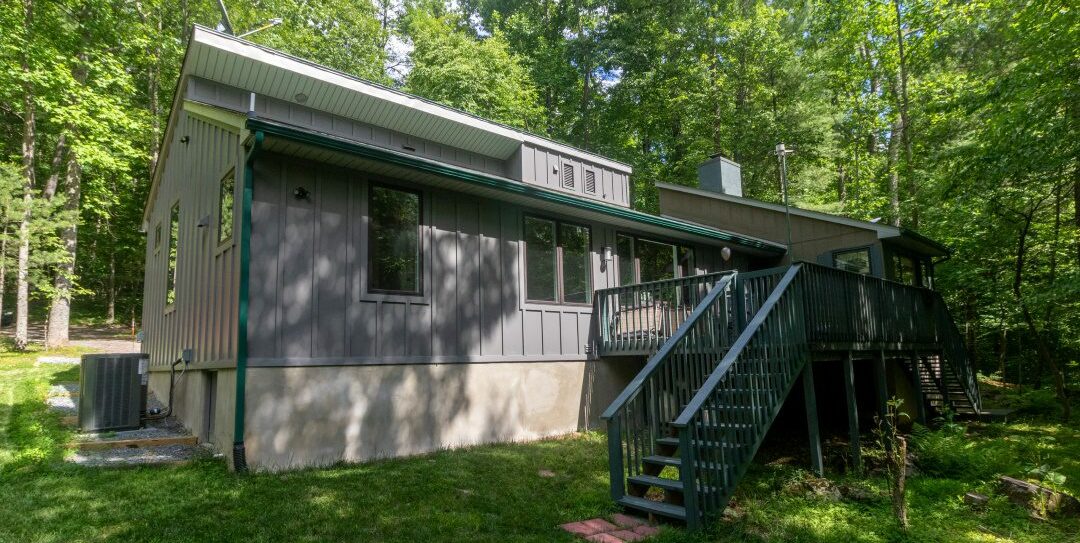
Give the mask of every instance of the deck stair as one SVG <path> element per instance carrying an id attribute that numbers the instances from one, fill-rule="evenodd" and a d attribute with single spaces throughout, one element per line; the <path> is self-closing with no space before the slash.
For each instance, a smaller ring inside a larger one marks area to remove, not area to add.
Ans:
<path id="1" fill-rule="evenodd" d="M 623 507 L 697 528 L 716 519 L 723 510 L 794 385 L 802 381 L 809 412 L 814 412 L 812 358 L 817 352 L 876 352 L 883 369 L 885 356 L 904 359 L 930 407 L 978 414 L 978 391 L 962 339 L 937 292 L 800 262 L 788 267 L 745 273 L 727 272 L 596 291 L 600 355 L 648 353 L 646 365 L 602 415 L 608 425 L 609 460 L 612 498 Z"/>

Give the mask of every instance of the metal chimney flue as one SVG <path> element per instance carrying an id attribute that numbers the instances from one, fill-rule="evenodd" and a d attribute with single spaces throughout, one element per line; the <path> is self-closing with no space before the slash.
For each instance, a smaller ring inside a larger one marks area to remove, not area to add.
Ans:
<path id="1" fill-rule="evenodd" d="M 719 155 L 714 155 L 698 167 L 699 186 L 701 189 L 728 195 L 742 197 L 741 169 L 740 164 Z"/>

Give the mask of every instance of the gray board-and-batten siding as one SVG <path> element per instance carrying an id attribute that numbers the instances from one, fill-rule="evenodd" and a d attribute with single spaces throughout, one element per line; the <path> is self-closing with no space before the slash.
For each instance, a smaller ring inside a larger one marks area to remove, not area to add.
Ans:
<path id="1" fill-rule="evenodd" d="M 228 364 L 236 358 L 239 263 L 235 239 L 218 244 L 218 194 L 220 179 L 232 169 L 237 189 L 241 186 L 243 149 L 237 132 L 183 111 L 177 119 L 179 130 L 174 131 L 171 151 L 163 167 L 155 204 L 148 218 L 147 227 L 143 309 L 144 351 L 150 354 L 152 366 L 164 367 L 177 358 L 183 348 L 193 348 L 198 361 Z M 167 307 L 166 294 L 170 211 L 177 202 L 180 210 L 175 302 Z M 202 227 L 196 226 L 202 218 L 209 218 L 209 225 Z M 157 244 L 157 232 L 160 227 L 161 238 Z M 236 224 L 236 216 L 227 219 Z"/>
<path id="2" fill-rule="evenodd" d="M 579 224 L 583 221 L 476 196 L 417 185 L 269 153 L 256 160 L 252 222 L 249 333 L 251 367 L 269 366 L 585 360 L 592 326 L 592 305 L 540 304 L 524 301 L 522 229 L 525 215 L 565 220 Z M 366 215 L 368 185 L 373 182 L 422 190 L 423 295 L 418 296 L 372 293 L 367 290 Z M 601 264 L 603 247 L 615 247 L 616 228 L 596 222 L 585 222 L 591 230 L 592 289 L 614 286 L 617 275 L 614 262 Z M 719 250 L 711 247 L 695 246 L 698 271 L 710 271 L 720 264 Z M 308 200 L 295 200 L 293 190 L 301 185 L 312 193 Z"/>
<path id="3" fill-rule="evenodd" d="M 359 170 L 305 164 L 290 179 L 288 163 L 298 161 L 264 154 L 256 162 L 251 271 L 250 366 L 379 364 L 585 359 L 592 307 L 526 304 L 522 299 L 520 232 L 525 212 L 591 225 L 593 289 L 612 286 L 614 262 L 600 266 L 602 247 L 615 248 L 615 228 L 597 221 L 588 221 L 456 191 L 429 187 L 425 203 L 424 298 L 365 294 L 360 278 L 367 256 L 361 239 L 366 176 Z M 218 183 L 227 170 L 234 168 L 237 204 L 241 201 L 244 150 L 241 146 L 239 120 L 235 126 L 185 110 L 180 112 L 148 220 L 144 313 L 145 346 L 155 369 L 165 369 L 184 348 L 193 348 L 197 367 L 206 368 L 235 366 L 239 268 L 235 240 L 218 245 Z M 165 302 L 169 212 L 174 203 L 180 202 L 180 218 L 176 302 L 167 308 Z M 316 187 L 310 204 L 287 198 L 283 186 L 296 178 Z M 716 247 L 694 246 L 700 272 L 724 267 Z M 298 261 L 290 257 L 298 239 L 306 252 Z M 282 164 L 275 173 L 266 174 L 265 159 Z M 154 248 L 156 227 L 162 228 L 161 248 Z M 738 252 L 729 266 L 743 261 Z M 204 228 L 195 226 L 202 219 L 210 219 Z"/>

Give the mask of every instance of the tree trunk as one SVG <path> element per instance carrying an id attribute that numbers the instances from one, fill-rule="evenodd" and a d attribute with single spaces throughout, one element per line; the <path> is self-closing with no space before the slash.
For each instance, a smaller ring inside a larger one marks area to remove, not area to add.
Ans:
<path id="1" fill-rule="evenodd" d="M 5 223 L 3 227 L 2 234 L 0 234 L 0 321 L 3 317 L 3 304 L 6 282 L 7 249 L 9 229 L 8 225 Z"/>
<path id="2" fill-rule="evenodd" d="M 914 165 L 912 154 L 912 128 L 909 115 L 908 76 L 904 34 L 903 29 L 901 0 L 894 0 L 896 19 L 896 32 L 898 52 L 899 110 L 901 125 L 901 143 L 904 147 L 908 195 L 913 197 L 918 190 L 913 171 Z M 911 208 L 911 228 L 918 228 L 918 206 L 914 204 Z"/>
<path id="3" fill-rule="evenodd" d="M 54 282 L 55 294 L 49 313 L 47 337 L 47 347 L 59 347 L 67 345 L 69 338 L 69 329 L 71 302 L 71 293 L 74 282 L 75 261 L 77 250 L 77 231 L 81 192 L 81 167 L 75 154 L 71 152 L 68 159 L 68 167 L 65 180 L 65 196 L 64 209 L 71 218 L 71 222 L 62 229 L 61 238 L 65 252 L 62 262 L 58 265 Z"/>
<path id="4" fill-rule="evenodd" d="M 15 350 L 25 350 L 29 344 L 28 329 L 28 305 L 29 289 L 28 282 L 31 209 L 33 202 L 33 191 L 35 183 L 34 161 L 36 150 L 36 136 L 35 99 L 30 74 L 29 52 L 23 51 L 22 71 L 26 77 L 24 81 L 24 125 L 22 145 L 22 160 L 23 176 L 22 215 L 19 226 L 19 241 L 17 271 L 16 329 L 14 341 Z M 28 39 L 33 33 L 33 0 L 24 0 L 24 30 Z"/>
<path id="5" fill-rule="evenodd" d="M 1043 336 L 1040 332 L 1022 294 L 1023 267 L 1026 255 L 1026 239 L 1038 208 L 1036 205 L 1025 216 L 1019 235 L 1015 264 L 1013 290 L 1027 328 L 1034 341 L 1041 363 L 1052 372 L 1058 398 L 1062 405 L 1063 415 L 1063 420 L 1068 422 L 1071 416 L 1071 411 L 1063 374 L 1048 347 Z"/>
<path id="6" fill-rule="evenodd" d="M 892 225 L 899 227 L 901 223 L 901 217 L 899 187 L 900 182 L 899 173 L 899 153 L 900 141 L 903 136 L 903 122 L 898 116 L 894 121 L 892 126 L 888 148 L 888 160 L 887 169 L 889 173 L 889 190 L 891 221 Z"/>
<path id="7" fill-rule="evenodd" d="M 107 287 L 107 309 L 106 324 L 111 325 L 115 323 L 115 305 L 116 299 L 115 276 L 115 250 L 110 250 L 109 261 L 109 271 Z"/>

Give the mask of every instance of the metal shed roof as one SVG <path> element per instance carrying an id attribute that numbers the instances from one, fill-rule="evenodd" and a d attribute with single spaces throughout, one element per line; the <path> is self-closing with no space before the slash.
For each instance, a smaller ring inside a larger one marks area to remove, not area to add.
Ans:
<path id="1" fill-rule="evenodd" d="M 791 215 L 817 220 L 835 223 L 875 232 L 878 238 L 936 256 L 942 256 L 952 253 L 948 247 L 909 229 L 837 215 L 798 208 L 793 206 L 789 208 Z M 675 191 L 780 213 L 784 213 L 786 209 L 783 205 L 775 204 L 743 197 L 739 197 L 691 187 L 666 183 L 655 183 L 658 189 Z"/>
<path id="2" fill-rule="evenodd" d="M 306 95 L 305 106 L 448 145 L 501 159 L 510 158 L 525 142 L 578 157 L 614 170 L 630 173 L 631 167 L 623 163 L 492 121 L 413 95 L 355 77 L 267 47 L 195 25 L 185 59 L 182 76 L 193 75 L 255 93 L 293 102 L 298 95 Z"/>

